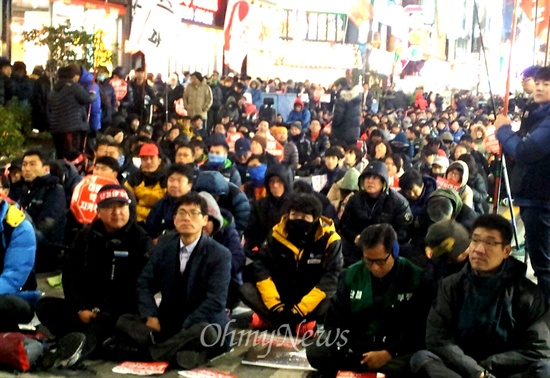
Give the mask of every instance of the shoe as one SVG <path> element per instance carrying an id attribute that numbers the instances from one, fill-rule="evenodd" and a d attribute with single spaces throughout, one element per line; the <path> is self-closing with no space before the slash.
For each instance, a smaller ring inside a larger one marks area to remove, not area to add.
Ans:
<path id="1" fill-rule="evenodd" d="M 207 362 L 208 360 L 206 351 L 199 352 L 191 350 L 186 350 L 182 351 L 178 351 L 176 355 L 176 359 L 177 365 L 181 368 L 185 370 L 190 370 L 194 368 Z"/>
<path id="2" fill-rule="evenodd" d="M 261 317 L 256 313 L 252 313 L 252 318 L 250 323 L 250 327 L 254 330 L 264 330 L 272 328 L 272 324 L 268 321 Z"/>
<path id="3" fill-rule="evenodd" d="M 54 356 L 53 368 L 68 368 L 74 366 L 79 360 L 82 354 L 82 350 L 86 340 L 86 336 L 82 333 L 74 332 L 68 334 L 59 340 Z"/>
<path id="4" fill-rule="evenodd" d="M 315 337 L 316 335 L 316 321 L 311 321 L 307 322 L 303 322 L 296 325 L 296 329 L 295 332 L 297 337 L 301 337 L 307 334 L 311 337 Z"/>
<path id="5" fill-rule="evenodd" d="M 135 344 L 121 337 L 114 336 L 105 340 L 102 345 L 102 353 L 104 357 L 108 360 L 119 361 L 138 361 L 143 360 L 144 354 L 137 344 Z"/>

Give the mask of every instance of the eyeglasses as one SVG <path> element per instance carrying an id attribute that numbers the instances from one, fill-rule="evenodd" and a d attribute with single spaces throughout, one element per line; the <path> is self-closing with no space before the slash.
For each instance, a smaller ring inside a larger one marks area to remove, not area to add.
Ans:
<path id="1" fill-rule="evenodd" d="M 503 242 L 499 242 L 492 240 L 485 240 L 474 238 L 472 238 L 471 242 L 471 246 L 475 247 L 481 244 L 483 244 L 484 247 L 488 247 L 490 248 L 495 247 L 495 246 L 504 244 Z"/>
<path id="2" fill-rule="evenodd" d="M 178 209 L 176 215 L 183 218 L 185 217 L 196 218 L 202 215 L 202 212 L 198 210 L 194 210 L 188 211 L 184 209 Z"/>
<path id="3" fill-rule="evenodd" d="M 374 264 L 381 267 L 385 265 L 391 255 L 389 253 L 386 258 L 382 259 L 369 259 L 365 257 L 364 256 L 363 260 L 368 266 L 372 266 Z"/>

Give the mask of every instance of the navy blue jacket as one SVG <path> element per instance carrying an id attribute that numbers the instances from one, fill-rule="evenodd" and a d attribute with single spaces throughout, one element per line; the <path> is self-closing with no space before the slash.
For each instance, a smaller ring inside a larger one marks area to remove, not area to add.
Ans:
<path id="1" fill-rule="evenodd" d="M 173 209 L 175 198 L 167 195 L 159 200 L 152 208 L 145 221 L 145 229 L 152 238 L 157 238 L 166 230 L 171 230 L 175 229 L 173 220 L 174 216 Z"/>
<path id="2" fill-rule="evenodd" d="M 534 206 L 550 208 L 550 162 L 550 151 L 548 147 L 550 143 L 550 103 L 546 103 L 532 113 L 533 125 L 528 133 L 523 138 L 512 130 L 510 125 L 503 125 L 496 133 L 497 138 L 502 145 L 505 153 L 516 160 L 516 165 L 511 179 L 512 191 L 515 195 L 515 203 L 519 206 Z"/>
<path id="3" fill-rule="evenodd" d="M 181 327 L 186 329 L 200 322 L 219 324 L 223 328 L 228 321 L 225 311 L 228 289 L 231 277 L 231 252 L 208 236 L 203 234 L 192 253 L 193 255 L 186 269 L 190 269 L 187 284 L 186 296 L 187 314 Z M 180 234 L 176 232 L 170 232 L 160 238 L 137 282 L 137 289 L 139 313 L 142 318 L 157 317 L 163 327 L 163 321 L 171 322 L 174 317 L 182 314 L 173 314 L 173 305 L 178 299 L 174 297 L 177 292 L 175 279 L 179 273 Z M 161 292 L 162 296 L 161 305 L 157 307 L 154 296 L 157 292 Z"/>

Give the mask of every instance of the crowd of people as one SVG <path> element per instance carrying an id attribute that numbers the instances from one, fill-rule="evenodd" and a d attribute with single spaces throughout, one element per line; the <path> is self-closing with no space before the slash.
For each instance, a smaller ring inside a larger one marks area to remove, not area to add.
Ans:
<path id="1" fill-rule="evenodd" d="M 550 68 L 533 67 L 522 74 L 525 91 L 534 95 L 520 106 L 521 129 L 514 133 L 511 119 L 468 107 L 459 94 L 445 110 L 440 96 L 417 89 L 412 102 L 394 108 L 399 99 L 389 93 L 382 102 L 368 85 L 352 85 L 350 77 L 339 78 L 328 90 L 316 85 L 272 80 L 264 82 L 244 76 L 185 74 L 183 84 L 175 73 L 165 83 L 139 68 L 129 80 L 120 66 L 111 74 L 102 66 L 93 74 L 73 63 L 46 80 L 51 89 L 46 97 L 31 94 L 46 88 L 29 77 L 29 98 L 37 128 L 52 133 L 56 159 L 41 150 L 28 150 L 12 161 L 2 181 L 0 272 L 0 332 L 15 332 L 35 315 L 51 335 L 51 350 L 36 357 L 38 366 L 70 367 L 87 358 L 166 361 L 188 370 L 229 349 L 227 342 L 216 330 L 227 326 L 232 310 L 241 302 L 252 309 L 251 329 L 276 330 L 287 326 L 296 337 L 314 337 L 318 324 L 324 324 L 323 341 L 306 349 L 310 364 L 328 377 L 340 370 L 384 372 L 387 377 L 425 376 L 430 377 L 546 377 L 550 375 L 550 334 L 547 312 L 550 301 L 547 224 L 547 139 Z M 539 283 L 535 285 L 525 277 L 526 265 L 511 256 L 513 227 L 501 216 L 488 213 L 497 167 L 484 141 L 493 130 L 510 156 L 515 198 L 524 218 L 528 248 Z M 86 226 L 69 210 L 75 186 L 88 174 L 109 178 L 114 183 L 102 186 L 95 196 L 98 216 Z M 35 272 L 51 272 L 61 269 L 64 298 L 43 297 L 36 290 Z M 263 93 L 296 93 L 291 113 L 279 115 Z M 11 63 L 1 61 L 3 97 L 25 101 L 15 87 L 16 77 L 10 79 Z M 331 94 L 329 102 L 321 101 L 325 93 Z"/>

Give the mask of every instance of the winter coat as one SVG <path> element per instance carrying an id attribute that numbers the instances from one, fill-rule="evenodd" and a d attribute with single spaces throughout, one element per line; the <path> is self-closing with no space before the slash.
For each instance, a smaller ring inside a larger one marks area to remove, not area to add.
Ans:
<path id="1" fill-rule="evenodd" d="M 311 141 L 312 149 L 311 158 L 312 160 L 318 157 L 324 157 L 326 151 L 330 146 L 330 141 L 328 136 L 322 130 L 315 141 L 314 141 L 311 135 L 311 131 L 307 130 L 309 131 L 305 133 L 307 139 Z"/>
<path id="2" fill-rule="evenodd" d="M 489 212 L 487 186 L 485 181 L 482 176 L 478 172 L 474 176 L 469 178 L 468 182 L 468 186 L 472 189 L 474 206 L 474 210 L 477 214 L 481 215 Z"/>
<path id="3" fill-rule="evenodd" d="M 252 102 L 256 107 L 259 110 L 263 104 L 262 92 L 259 89 L 255 88 L 248 88 L 247 93 L 250 93 L 252 97 Z"/>
<path id="4" fill-rule="evenodd" d="M 474 197 L 472 189 L 468 186 L 469 174 L 469 169 L 466 163 L 462 161 L 458 160 L 450 164 L 446 172 L 448 172 L 452 169 L 458 169 L 462 174 L 462 180 L 460 184 L 459 194 L 461 198 L 464 205 L 468 206 L 472 209 L 474 209 Z"/>
<path id="5" fill-rule="evenodd" d="M 298 97 L 294 103 L 295 106 L 297 103 L 302 105 L 302 111 L 291 110 L 287 118 L 286 122 L 290 127 L 294 122 L 299 121 L 301 124 L 303 131 L 305 132 L 309 130 L 309 125 L 311 121 L 311 114 L 309 110 L 305 108 L 303 103 Z"/>
<path id="6" fill-rule="evenodd" d="M 164 168 L 162 166 L 155 172 L 150 174 L 146 174 L 141 171 L 131 175 L 125 185 L 126 188 L 135 196 L 137 201 L 136 210 L 137 222 L 144 222 L 152 208 L 166 193 L 165 172 Z"/>
<path id="7" fill-rule="evenodd" d="M 133 221 L 129 221 L 122 229 L 112 233 L 107 232 L 102 220 L 95 220 L 92 224 L 84 227 L 77 235 L 71 247 L 68 252 L 67 261 L 62 274 L 64 295 L 69 305 L 75 313 L 81 310 L 91 310 L 97 307 L 103 312 L 113 315 L 119 315 L 137 312 L 137 303 L 135 295 L 135 287 L 137 279 L 141 272 L 153 247 L 152 241 L 145 231 Z"/>
<path id="8" fill-rule="evenodd" d="M 303 166 L 311 160 L 311 156 L 313 151 L 312 145 L 310 140 L 306 138 L 304 133 L 301 133 L 295 136 L 290 136 L 291 141 L 294 143 L 297 148 L 298 152 L 299 160 L 299 164 Z"/>
<path id="9" fill-rule="evenodd" d="M 524 138 L 512 131 L 510 125 L 505 125 L 498 129 L 496 135 L 506 153 L 517 161 L 510 180 L 512 192 L 514 193 L 514 201 L 517 206 L 528 206 L 550 208 L 550 165 L 550 152 L 548 148 L 550 144 L 550 103 L 546 103 L 532 114 L 534 124 Z"/>
<path id="10" fill-rule="evenodd" d="M 116 96 L 114 88 L 109 84 L 109 80 L 108 79 L 98 83 L 100 91 L 101 101 L 101 128 L 104 130 L 110 126 L 113 120 L 113 115 L 115 114 L 117 105 L 116 104 Z"/>
<path id="11" fill-rule="evenodd" d="M 101 129 L 101 125 L 102 113 L 101 102 L 99 86 L 94 82 L 94 77 L 92 73 L 85 69 L 81 67 L 81 75 L 79 80 L 79 84 L 82 85 L 87 92 L 95 92 L 96 96 L 92 104 L 90 109 L 87 109 L 87 113 L 89 110 L 89 125 L 92 132 L 96 132 Z"/>
<path id="12" fill-rule="evenodd" d="M 284 143 L 283 158 L 281 164 L 288 166 L 294 173 L 297 170 L 299 162 L 299 155 L 298 150 L 295 144 L 292 141 L 288 140 Z"/>
<path id="13" fill-rule="evenodd" d="M 16 97 L 20 103 L 25 104 L 29 104 L 32 97 L 34 88 L 32 80 L 26 76 L 22 77 L 18 77 L 12 76 L 11 78 L 13 97 Z"/>
<path id="14" fill-rule="evenodd" d="M 51 134 L 75 132 L 90 132 L 90 127 L 88 120 L 88 106 L 99 99 L 99 90 L 94 94 L 90 93 L 81 85 L 77 83 L 73 83 L 72 80 L 66 80 L 62 79 L 57 82 L 49 96 L 47 105 L 50 130 Z"/>
<path id="15" fill-rule="evenodd" d="M 65 171 L 65 177 L 63 182 L 63 186 L 65 191 L 65 197 L 67 205 L 67 208 L 69 208 L 72 197 L 72 194 L 77 184 L 81 181 L 83 177 L 79 174 L 75 166 L 71 163 L 66 162 L 62 160 Z"/>
<path id="16" fill-rule="evenodd" d="M 424 313 L 418 304 L 422 302 L 421 277 L 421 269 L 403 257 L 398 257 L 391 271 L 385 276 L 377 281 L 375 286 L 373 277 L 364 262 L 360 261 L 347 268 L 340 276 L 336 295 L 332 298 L 325 322 L 325 330 L 334 335 L 339 328 L 340 334 L 347 329 L 346 335 L 348 340 L 344 350 L 351 350 L 358 355 L 375 350 L 386 350 L 394 357 L 415 352 L 422 344 L 425 317 L 420 316 Z"/>
<path id="17" fill-rule="evenodd" d="M 206 82 L 202 82 L 197 85 L 189 84 L 185 89 L 183 97 L 185 107 L 188 112 L 188 116 L 192 118 L 197 115 L 200 115 L 203 119 L 207 119 L 207 115 L 208 109 L 212 106 L 213 100 L 212 95 L 212 91 Z"/>
<path id="18" fill-rule="evenodd" d="M 0 201 L 0 233 L 2 236 L 0 248 L 0 296 L 5 295 L 14 295 L 23 298 L 33 306 L 39 298 L 41 293 L 36 290 L 36 281 L 33 271 L 36 249 L 36 241 L 33 228 L 29 220 L 25 219 L 25 213 L 15 204 L 10 204 L 5 200 Z M 11 233 L 11 237 L 6 234 Z"/>
<path id="19" fill-rule="evenodd" d="M 224 209 L 220 209 L 221 224 L 215 222 L 215 228 L 212 235 L 212 238 L 231 252 L 231 281 L 238 286 L 242 285 L 243 282 L 242 277 L 242 273 L 246 263 L 246 256 L 244 252 L 240 234 L 236 229 L 234 219 L 231 213 Z"/>
<path id="20" fill-rule="evenodd" d="M 337 97 L 334 109 L 334 115 L 332 121 L 332 135 L 335 140 L 346 143 L 346 145 L 350 145 L 355 144 L 360 135 L 361 115 L 362 87 L 356 86 L 350 90 L 342 90 Z"/>
<path id="21" fill-rule="evenodd" d="M 167 94 L 163 94 L 163 97 L 167 98 L 165 106 L 168 108 L 168 112 L 169 116 L 178 116 L 176 115 L 174 102 L 182 98 L 184 93 L 184 89 L 182 85 L 179 84 L 172 88 L 169 86 L 166 87 Z"/>
<path id="22" fill-rule="evenodd" d="M 338 277 L 341 271 L 343 262 L 340 236 L 336 233 L 333 223 L 330 219 L 323 217 L 319 219 L 316 231 L 311 242 L 306 243 L 304 247 L 298 247 L 289 240 L 286 229 L 287 215 L 285 215 L 277 225 L 268 233 L 267 242 L 262 247 L 254 264 L 254 275 L 259 292 L 266 307 L 270 309 L 283 303 L 288 308 L 294 307 L 302 317 L 309 314 L 326 298 L 331 298 L 336 291 Z"/>
<path id="23" fill-rule="evenodd" d="M 460 272 L 443 279 L 427 320 L 426 345 L 429 350 L 442 358 L 461 376 L 474 376 L 484 369 L 489 369 L 495 376 L 508 375 L 513 372 L 525 372 L 528 366 L 539 360 L 550 358 L 550 342 L 548 337 L 547 308 L 542 290 L 526 277 L 526 265 L 513 258 L 505 259 L 496 273 L 490 276 L 480 276 L 473 272 L 469 263 Z"/>
<path id="24" fill-rule="evenodd" d="M 250 218 L 246 229 L 244 233 L 245 243 L 245 252 L 250 257 L 255 255 L 265 240 L 269 232 L 280 220 L 285 211 L 293 190 L 293 177 L 288 167 L 278 164 L 268 166 L 265 176 L 265 186 L 267 193 L 266 197 L 251 202 Z M 270 179 L 275 176 L 280 178 L 283 182 L 285 190 L 282 196 L 277 198 L 272 195 L 268 184 Z"/>
<path id="25" fill-rule="evenodd" d="M 320 191 L 320 193 L 326 196 L 334 184 L 343 178 L 345 174 L 344 170 L 337 166 L 334 170 L 330 170 L 324 165 L 313 174 L 318 175 L 327 175 L 327 181 L 324 187 Z"/>
<path id="26" fill-rule="evenodd" d="M 197 192 L 206 191 L 216 198 L 218 203 L 219 207 L 229 211 L 234 217 L 237 230 L 241 233 L 245 230 L 249 222 L 250 210 L 250 204 L 246 196 L 241 189 L 232 183 L 227 181 L 220 172 L 214 171 L 202 171 L 197 178 L 193 186 L 193 190 Z"/>
<path id="27" fill-rule="evenodd" d="M 3 105 L 7 104 L 12 97 L 13 96 L 12 83 L 11 78 L 2 73 L 0 73 L 0 105 Z"/>
<path id="28" fill-rule="evenodd" d="M 48 174 L 37 178 L 30 183 L 27 183 L 20 201 L 21 205 L 31 218 L 36 230 L 37 238 L 39 242 L 45 238 L 48 243 L 61 244 L 63 241 L 64 230 L 66 219 L 66 201 L 64 188 L 60 185 L 57 177 Z"/>
<path id="29" fill-rule="evenodd" d="M 382 178 L 385 186 L 378 198 L 373 198 L 363 189 L 364 173 L 359 177 L 358 183 L 360 191 L 350 198 L 346 206 L 341 219 L 341 234 L 344 241 L 343 248 L 344 257 L 347 266 L 361 259 L 362 253 L 355 244 L 355 238 L 367 227 L 374 224 L 385 223 L 391 224 L 396 232 L 401 243 L 408 241 L 408 227 L 412 223 L 413 217 L 407 201 L 403 196 L 393 189 L 388 188 L 388 182 L 387 171 L 380 171 L 378 175 Z"/>
<path id="30" fill-rule="evenodd" d="M 176 198 L 166 195 L 164 197 L 154 204 L 145 221 L 144 227 L 149 235 L 154 239 L 162 235 L 165 231 L 169 231 L 175 228 L 173 220 L 174 216 L 173 208 Z"/>
<path id="31" fill-rule="evenodd" d="M 44 74 L 33 80 L 33 93 L 30 102 L 31 107 L 32 127 L 41 131 L 49 130 L 48 115 L 47 104 L 50 92 L 51 92 L 51 86 L 50 79 Z"/>
<path id="32" fill-rule="evenodd" d="M 437 188 L 436 180 L 429 176 L 423 176 L 423 183 L 424 187 L 420 196 L 416 201 L 409 201 L 409 203 L 414 219 L 417 219 L 418 217 L 427 216 L 426 209 L 427 203 L 430 196 Z"/>

